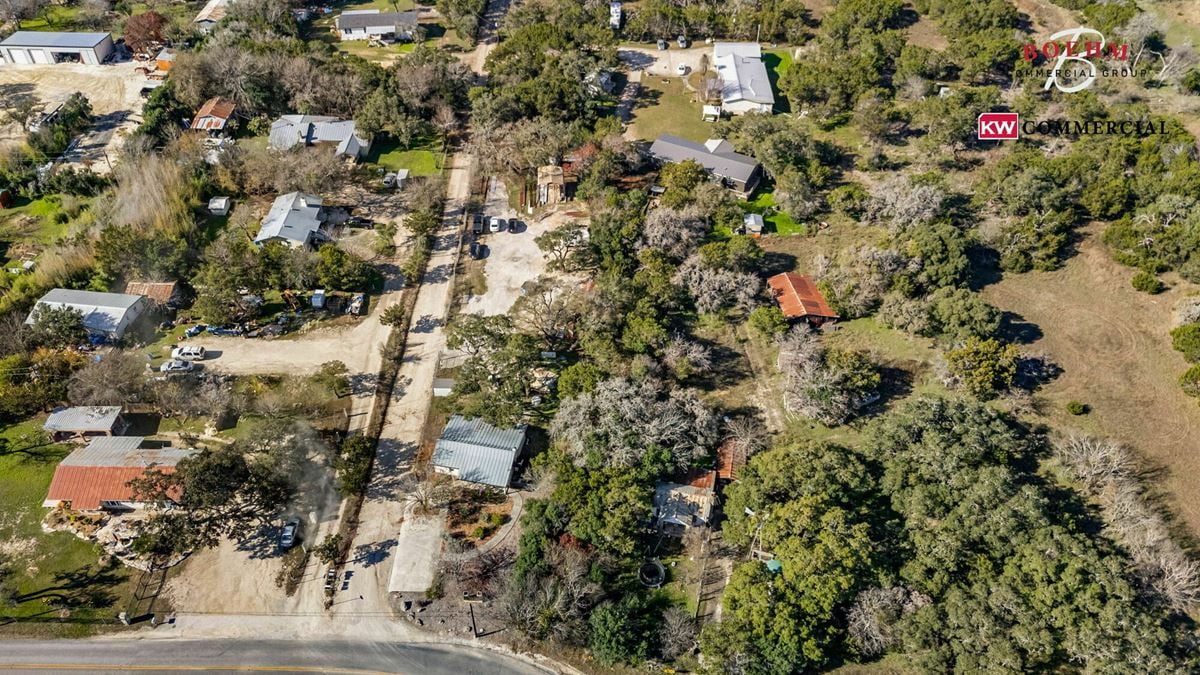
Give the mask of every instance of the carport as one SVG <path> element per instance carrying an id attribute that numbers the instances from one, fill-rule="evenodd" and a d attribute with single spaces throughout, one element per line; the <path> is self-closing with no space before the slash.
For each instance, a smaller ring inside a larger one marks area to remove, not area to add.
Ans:
<path id="1" fill-rule="evenodd" d="M 7 64 L 33 64 L 80 63 L 95 65 L 101 64 L 115 49 L 110 33 L 98 33 L 31 31 L 18 31 L 0 42 L 0 55 Z"/>

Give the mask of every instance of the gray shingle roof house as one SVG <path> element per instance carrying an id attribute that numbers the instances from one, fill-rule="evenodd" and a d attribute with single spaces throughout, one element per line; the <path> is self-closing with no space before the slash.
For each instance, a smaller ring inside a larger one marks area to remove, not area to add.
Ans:
<path id="1" fill-rule="evenodd" d="M 92 65 L 101 64 L 114 50 L 114 45 L 111 35 L 105 32 L 75 32 L 25 31 L 21 30 L 14 33 L 0 42 L 0 55 L 9 64 L 50 64 L 66 62 L 79 62 Z"/>
<path id="2" fill-rule="evenodd" d="M 149 305 L 145 297 L 140 295 L 86 291 L 57 288 L 46 293 L 37 303 L 26 320 L 25 324 L 31 324 L 39 307 L 52 308 L 70 307 L 82 313 L 84 327 L 91 333 L 119 340 L 134 322 L 145 312 Z"/>
<path id="3" fill-rule="evenodd" d="M 511 429 L 501 429 L 493 426 L 480 419 L 454 415 L 448 422 L 437 442 L 432 457 L 432 463 L 436 472 L 450 475 L 460 480 L 503 488 L 509 485 L 514 464 L 521 453 L 526 439 L 526 429 L 524 425 Z"/>
<path id="4" fill-rule="evenodd" d="M 383 12 L 377 9 L 363 10 L 345 11 L 335 19 L 335 27 L 341 40 L 363 40 L 373 38 L 384 38 L 410 40 L 415 39 L 418 23 L 418 15 L 417 11 L 393 12 Z"/>
<path id="5" fill-rule="evenodd" d="M 310 245 L 328 239 L 321 227 L 325 221 L 322 198 L 300 192 L 293 192 L 276 197 L 254 240 L 256 244 L 262 245 L 272 241 L 278 241 L 294 248 Z"/>
<path id="6" fill-rule="evenodd" d="M 650 148 L 650 154 L 660 162 L 679 162 L 690 160 L 697 162 L 726 187 L 744 196 L 750 196 L 761 177 L 761 165 L 752 157 L 737 153 L 729 142 L 718 139 L 711 139 L 702 144 L 670 135 L 663 135 L 654 141 Z"/>
<path id="7" fill-rule="evenodd" d="M 112 436 L 121 434 L 127 426 L 121 415 L 121 406 L 81 406 L 65 408 L 51 413 L 42 427 L 56 442 L 73 438 L 83 439 L 100 436 Z"/>
<path id="8" fill-rule="evenodd" d="M 717 71 L 722 80 L 722 104 L 724 110 L 733 114 L 743 114 L 747 112 L 772 113 L 775 101 L 766 66 L 763 62 L 760 44 L 752 42 L 716 42 L 714 46 L 714 56 L 713 61 Z"/>
<path id="9" fill-rule="evenodd" d="M 284 115 L 273 122 L 269 134 L 269 144 L 271 148 L 281 151 L 286 151 L 300 145 L 332 144 L 335 149 L 334 154 L 338 157 L 348 157 L 357 161 L 369 152 L 371 141 L 357 133 L 355 121 L 325 116 L 303 115 Z"/>

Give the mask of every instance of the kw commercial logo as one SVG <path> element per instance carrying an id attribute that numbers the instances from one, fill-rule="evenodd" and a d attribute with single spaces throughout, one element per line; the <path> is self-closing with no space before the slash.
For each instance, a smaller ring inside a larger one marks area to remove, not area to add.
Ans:
<path id="1" fill-rule="evenodd" d="M 1127 62 L 1129 57 L 1129 44 L 1108 44 L 1103 34 L 1096 30 L 1084 27 L 1077 27 L 1056 32 L 1042 45 L 1024 44 L 1021 50 L 1023 59 L 1028 66 L 1017 69 L 1016 76 L 1046 77 L 1043 91 L 1054 87 L 1065 93 L 1077 92 L 1092 86 L 1098 77 L 1131 77 L 1139 74 L 1134 68 L 1123 65 L 1112 65 L 1110 61 Z"/>
<path id="2" fill-rule="evenodd" d="M 1101 135 L 1121 135 L 1143 137 L 1166 133 L 1165 120 L 1161 119 L 1137 120 L 1089 120 L 1085 121 L 1059 120 L 1020 121 L 1018 113 L 1000 112 L 981 113 L 978 119 L 977 136 L 978 140 L 1017 140 L 1022 132 L 1027 135 L 1062 136 Z"/>
<path id="3" fill-rule="evenodd" d="M 979 140 L 1016 140 L 1019 136 L 1019 117 L 1018 113 L 989 112 L 980 114 L 978 121 L 977 136 Z"/>

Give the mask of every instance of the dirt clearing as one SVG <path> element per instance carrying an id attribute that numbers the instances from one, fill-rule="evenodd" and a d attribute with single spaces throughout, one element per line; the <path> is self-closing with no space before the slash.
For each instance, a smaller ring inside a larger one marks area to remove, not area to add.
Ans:
<path id="1" fill-rule="evenodd" d="M 149 82 L 145 76 L 135 70 L 140 64 L 127 62 L 110 65 L 61 64 L 45 65 L 6 65 L 0 69 L 0 99 L 8 100 L 15 96 L 33 96 L 48 107 L 53 107 L 77 91 L 83 93 L 91 104 L 96 121 L 93 131 L 84 134 L 78 149 L 86 151 L 89 159 L 97 162 L 95 169 L 102 172 L 109 170 L 102 156 L 105 151 L 112 160 L 124 134 L 140 123 L 140 116 L 144 101 L 140 94 L 141 89 Z M 22 141 L 25 133 L 19 125 L 5 124 L 0 127 L 0 148 Z"/>
<path id="2" fill-rule="evenodd" d="M 1037 327 L 1030 349 L 1043 351 L 1065 371 L 1039 393 L 1049 400 L 1042 411 L 1058 428 L 1083 430 L 1116 439 L 1138 450 L 1152 469 L 1162 469 L 1153 482 L 1164 491 L 1167 504 L 1195 534 L 1200 534 L 1200 486 L 1194 478 L 1200 474 L 1200 455 L 1196 451 L 1196 439 L 1200 437 L 1200 405 L 1182 392 L 1176 380 L 1188 365 L 1172 348 L 1169 335 L 1175 303 L 1197 287 L 1180 281 L 1162 295 L 1150 296 L 1133 290 L 1129 281 L 1135 271 L 1113 262 L 1099 240 L 1101 226 L 1094 226 L 1086 230 L 1078 252 L 1061 270 L 1011 275 L 984 291 L 985 298 L 1002 309 L 1016 314 Z M 1067 415 L 1063 406 L 1073 399 L 1091 406 L 1093 412 L 1080 418 Z"/>

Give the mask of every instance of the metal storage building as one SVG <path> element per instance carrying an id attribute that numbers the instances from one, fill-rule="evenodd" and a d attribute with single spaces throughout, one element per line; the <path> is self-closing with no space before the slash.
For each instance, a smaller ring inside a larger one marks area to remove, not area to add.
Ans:
<path id="1" fill-rule="evenodd" d="M 95 65 L 101 64 L 114 50 L 114 44 L 110 33 L 86 32 L 17 31 L 0 43 L 0 54 L 6 63 L 15 64 L 47 64 L 73 62 Z"/>

